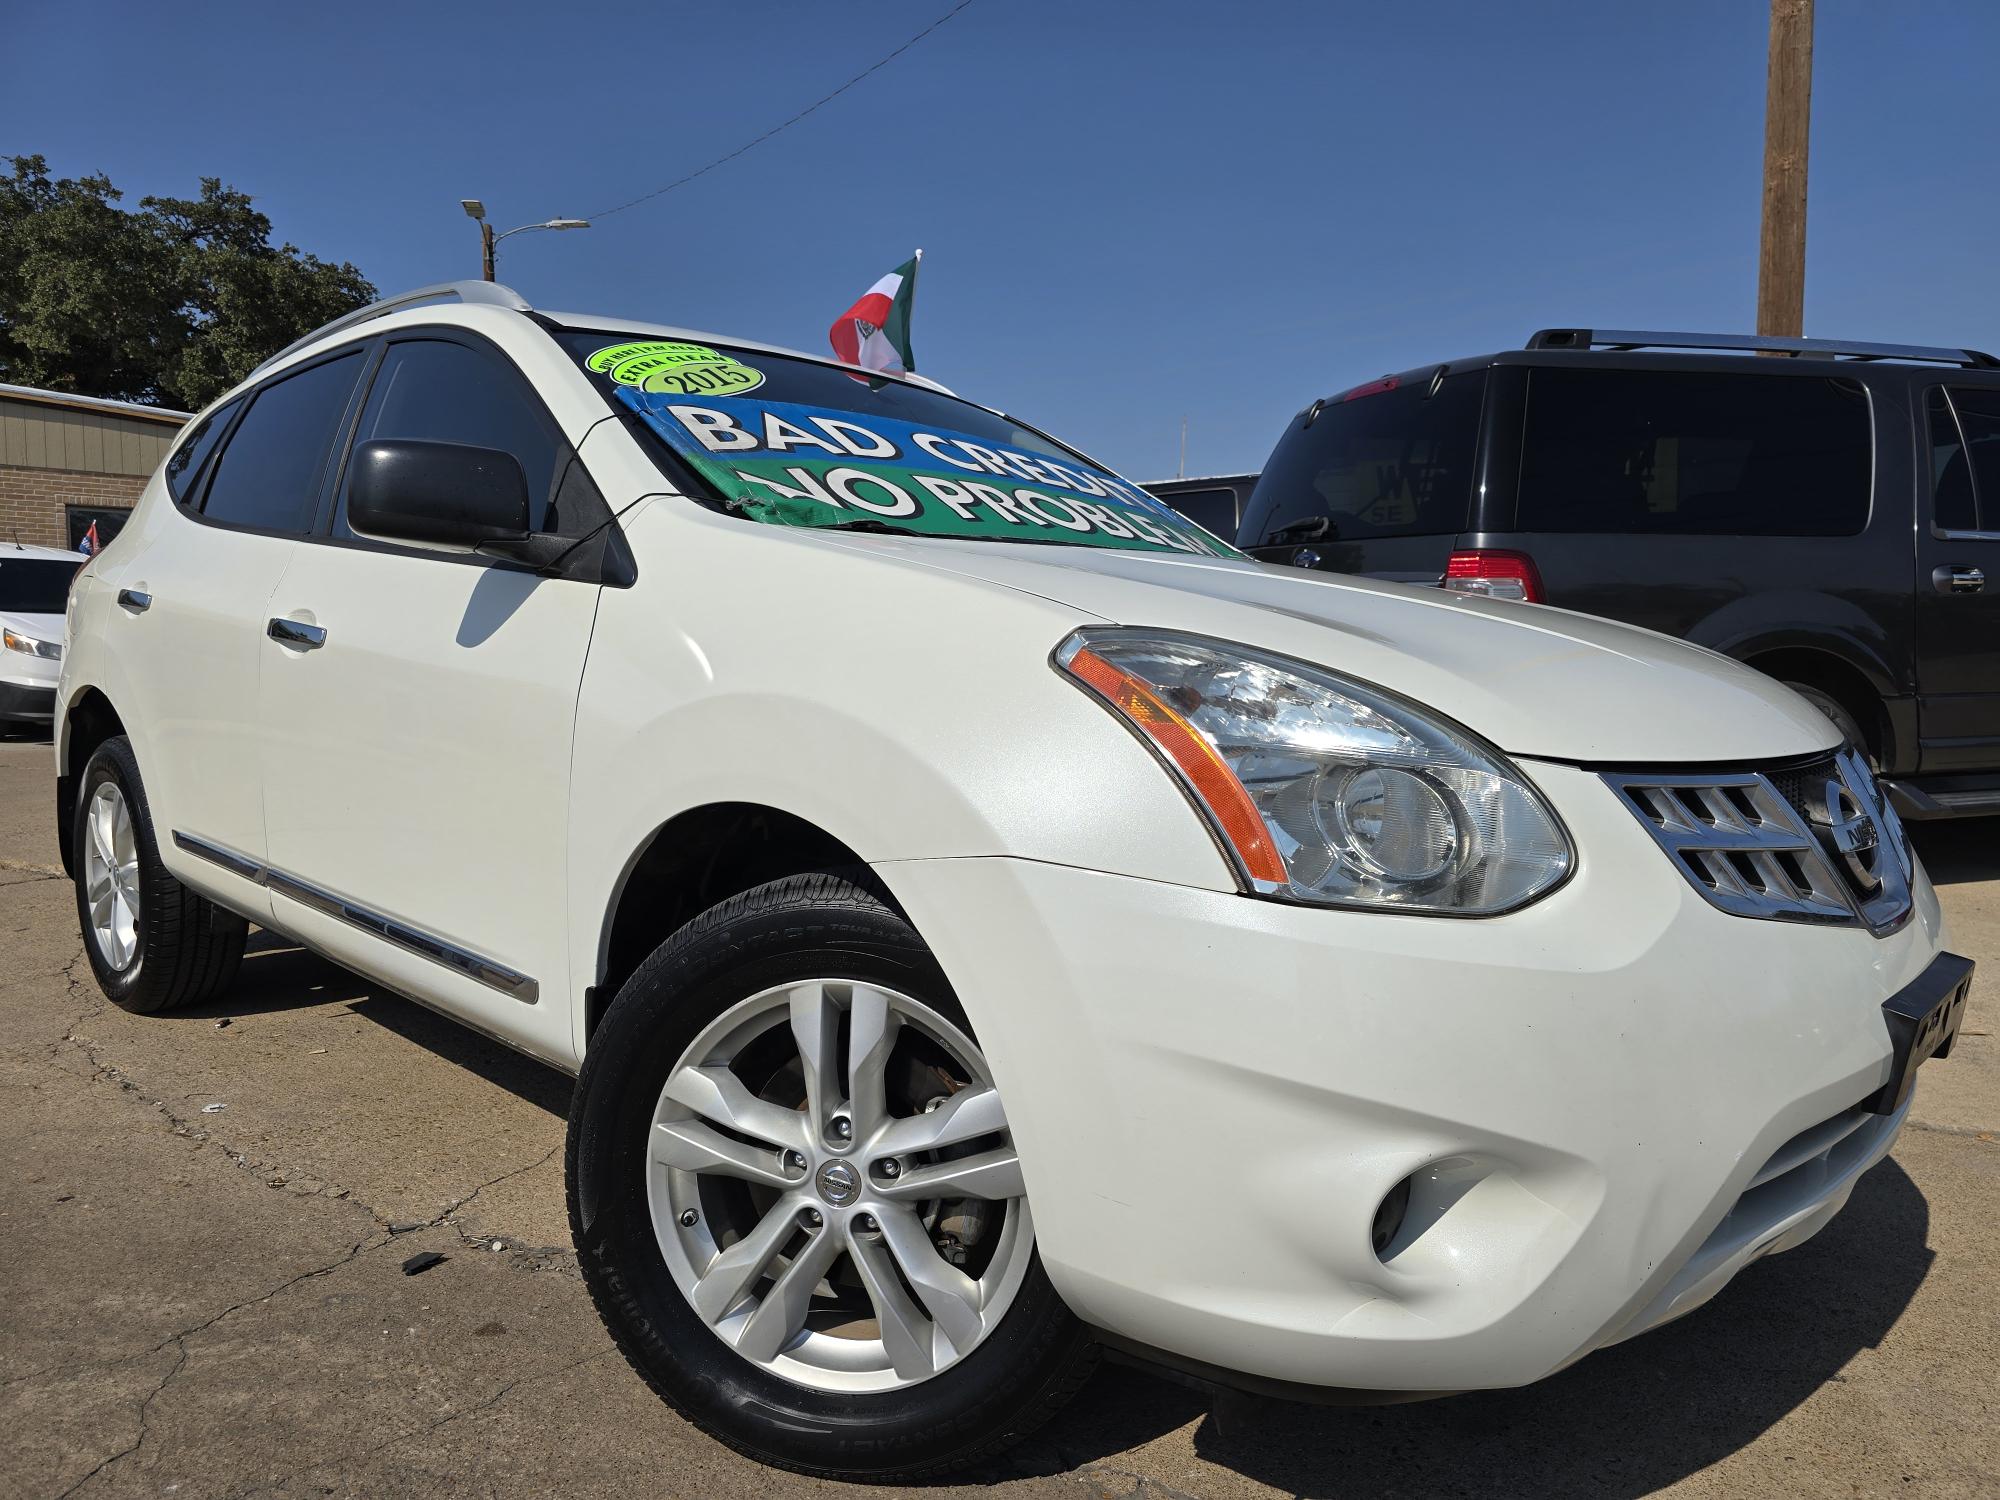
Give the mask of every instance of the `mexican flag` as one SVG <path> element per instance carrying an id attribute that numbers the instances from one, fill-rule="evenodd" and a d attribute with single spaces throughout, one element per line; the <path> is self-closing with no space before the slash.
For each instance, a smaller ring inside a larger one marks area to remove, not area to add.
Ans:
<path id="1" fill-rule="evenodd" d="M 833 324 L 829 331 L 830 343 L 838 359 L 867 369 L 900 373 L 914 370 L 910 325 L 914 287 L 923 252 L 919 249 L 909 261 L 880 279 Z"/>

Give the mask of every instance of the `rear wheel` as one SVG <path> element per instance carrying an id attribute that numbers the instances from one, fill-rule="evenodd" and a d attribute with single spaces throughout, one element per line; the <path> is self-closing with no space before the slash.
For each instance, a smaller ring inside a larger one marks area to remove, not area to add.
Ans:
<path id="1" fill-rule="evenodd" d="M 1845 741 L 1859 751 L 1873 766 L 1877 761 L 1860 723 L 1851 711 L 1836 698 L 1821 688 L 1809 684 L 1793 681 L 1785 684 L 1806 699 L 1836 726 Z"/>
<path id="2" fill-rule="evenodd" d="M 870 892 L 835 875 L 780 880 L 723 903 L 675 935 L 632 976 L 594 1036 L 571 1118 L 568 1179 L 573 1228 L 586 1278 L 603 1317 L 630 1360 L 668 1401 L 722 1440 L 762 1460 L 825 1475 L 882 1480 L 937 1474 L 988 1455 L 1032 1429 L 1081 1383 L 1091 1364 L 1089 1339 L 1055 1294 L 1035 1254 L 1032 1220 L 1000 1097 L 963 1012 L 917 934 Z"/>
<path id="3" fill-rule="evenodd" d="M 104 741 L 90 757 L 81 779 L 73 829 L 76 897 L 85 950 L 98 983 L 108 997 L 127 1011 L 153 1013 L 213 998 L 234 982 L 248 934 L 244 919 L 202 898 L 173 877 L 161 863 L 143 784 L 129 741 L 121 736 Z"/>

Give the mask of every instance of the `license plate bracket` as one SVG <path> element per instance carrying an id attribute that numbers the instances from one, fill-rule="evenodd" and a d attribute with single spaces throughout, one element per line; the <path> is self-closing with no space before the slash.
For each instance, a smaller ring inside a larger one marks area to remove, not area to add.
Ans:
<path id="1" fill-rule="evenodd" d="M 1962 1023 L 1975 965 L 1969 959 L 1941 952 L 1920 976 L 1883 1003 L 1882 1012 L 1895 1051 L 1890 1078 L 1868 1106 L 1873 1113 L 1889 1115 L 1901 1108 L 1913 1090 L 1917 1069 L 1930 1057 L 1947 1058 Z"/>

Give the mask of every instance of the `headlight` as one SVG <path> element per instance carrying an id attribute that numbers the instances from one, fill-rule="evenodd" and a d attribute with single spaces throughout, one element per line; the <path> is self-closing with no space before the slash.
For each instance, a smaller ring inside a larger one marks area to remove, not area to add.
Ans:
<path id="1" fill-rule="evenodd" d="M 1450 722 L 1377 690 L 1310 666 L 1241 646 L 1164 631 L 1095 627 L 1075 632 L 1057 649 L 1054 662 L 1120 716 L 1171 769 L 1204 815 L 1247 886 L 1260 894 L 1311 903 L 1469 916 L 1493 915 L 1517 908 L 1558 886 L 1573 865 L 1573 849 L 1554 813 L 1503 756 Z"/>
<path id="2" fill-rule="evenodd" d="M 44 641 L 18 633 L 10 629 L 0 630 L 0 641 L 4 641 L 4 648 L 52 660 L 59 660 L 62 655 L 62 646 L 58 643 Z"/>

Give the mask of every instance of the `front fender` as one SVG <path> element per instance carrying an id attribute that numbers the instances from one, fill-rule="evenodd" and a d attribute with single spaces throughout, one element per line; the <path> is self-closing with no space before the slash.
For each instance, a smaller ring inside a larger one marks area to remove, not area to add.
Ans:
<path id="1" fill-rule="evenodd" d="M 641 555 L 641 586 L 603 592 L 579 699 L 571 784 L 571 930 L 576 992 L 596 981 L 594 942 L 627 872 L 654 832 L 681 813 L 713 803 L 744 802 L 775 808 L 812 824 L 869 861 L 1004 855 L 1227 891 L 1237 887 L 1205 824 L 1168 774 L 1120 723 L 1051 667 L 1050 653 L 1069 631 L 1094 619 L 1073 607 L 1011 589 L 826 546 L 824 540 L 735 523 L 701 525 L 652 507 L 634 519 L 631 536 Z"/>

